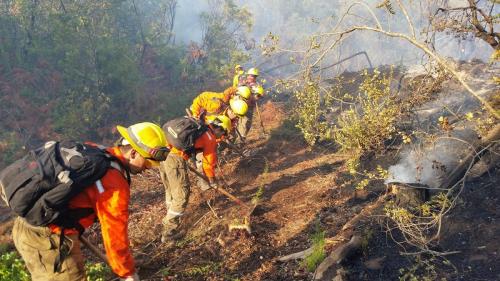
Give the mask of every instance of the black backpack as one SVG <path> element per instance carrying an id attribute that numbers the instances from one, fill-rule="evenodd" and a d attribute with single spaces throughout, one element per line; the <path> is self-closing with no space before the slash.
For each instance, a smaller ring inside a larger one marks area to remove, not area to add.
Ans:
<path id="1" fill-rule="evenodd" d="M 192 117 L 188 117 L 184 116 L 184 117 L 177 118 L 169 121 L 164 124 L 162 128 L 165 133 L 167 141 L 169 144 L 187 154 L 192 154 L 195 150 L 194 146 L 196 141 L 201 135 L 207 131 L 208 127 Z"/>
<path id="2" fill-rule="evenodd" d="M 2 198 L 16 214 L 25 219 L 29 223 L 36 226 L 44 226 L 54 223 L 62 227 L 79 227 L 78 221 L 81 217 L 91 214 L 92 210 L 87 210 L 79 215 L 68 209 L 68 203 L 70 199 L 104 176 L 111 164 L 116 159 L 98 147 L 69 141 L 63 142 L 56 142 L 52 141 L 39 148 L 31 151 L 26 156 L 10 165 L 0 172 L 0 194 Z"/>

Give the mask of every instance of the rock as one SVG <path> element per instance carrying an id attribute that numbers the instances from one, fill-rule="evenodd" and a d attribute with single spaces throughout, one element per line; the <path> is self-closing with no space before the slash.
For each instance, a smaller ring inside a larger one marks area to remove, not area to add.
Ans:
<path id="1" fill-rule="evenodd" d="M 486 255 L 476 254 L 478 255 L 473 255 L 469 257 L 469 262 L 478 261 L 483 261 L 488 260 L 488 256 Z"/>
<path id="2" fill-rule="evenodd" d="M 386 258 L 386 256 L 384 256 L 382 257 L 374 258 L 364 262 L 364 264 L 368 269 L 373 270 L 380 270 L 383 266 L 383 264 Z"/>
<path id="3" fill-rule="evenodd" d="M 355 199 L 362 200 L 362 201 L 366 200 L 369 194 L 369 192 L 367 190 L 363 189 L 359 190 L 355 190 L 355 194 L 354 195 Z"/>

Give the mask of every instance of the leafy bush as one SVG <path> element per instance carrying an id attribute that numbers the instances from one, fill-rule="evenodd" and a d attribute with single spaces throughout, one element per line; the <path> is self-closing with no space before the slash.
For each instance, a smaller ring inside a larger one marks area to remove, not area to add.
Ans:
<path id="1" fill-rule="evenodd" d="M 112 276 L 112 272 L 108 265 L 101 263 L 91 264 L 93 263 L 87 263 L 85 266 L 86 273 L 86 277 L 87 281 L 104 281 L 110 279 Z"/>
<path id="2" fill-rule="evenodd" d="M 357 98 L 349 96 L 357 101 L 351 108 L 343 112 L 339 117 L 336 125 L 333 130 L 333 138 L 340 146 L 341 150 L 346 151 L 353 151 L 359 153 L 371 150 L 377 150 L 382 148 L 386 140 L 391 138 L 396 131 L 395 123 L 400 112 L 399 104 L 391 97 L 390 84 L 392 73 L 382 75 L 379 71 L 375 70 L 372 75 L 365 71 L 363 75 L 364 80 L 359 87 L 360 93 Z"/>
<path id="3" fill-rule="evenodd" d="M 30 279 L 29 274 L 22 259 L 18 255 L 16 252 L 9 252 L 3 253 L 0 257 L 0 281 L 29 281 Z"/>
<path id="4" fill-rule="evenodd" d="M 322 105 L 322 97 L 319 86 L 319 82 L 311 80 L 301 89 L 294 91 L 294 95 L 297 105 L 296 110 L 298 117 L 298 122 L 297 126 L 301 131 L 306 141 L 310 145 L 314 145 L 319 139 L 328 139 L 328 124 L 322 118 L 324 115 L 326 110 Z"/>

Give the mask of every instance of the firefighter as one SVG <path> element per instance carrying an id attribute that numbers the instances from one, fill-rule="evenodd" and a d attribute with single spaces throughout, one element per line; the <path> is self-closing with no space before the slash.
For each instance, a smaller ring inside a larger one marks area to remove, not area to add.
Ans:
<path id="1" fill-rule="evenodd" d="M 208 92 L 203 92 L 194 99 L 190 109 L 191 115 L 195 118 L 199 119 L 202 116 L 225 114 L 232 120 L 245 115 L 248 109 L 248 103 L 244 100 L 235 97 L 243 95 L 247 96 L 252 92 L 249 88 L 245 86 L 236 88 L 230 87 L 224 93 Z"/>
<path id="2" fill-rule="evenodd" d="M 79 236 L 84 229 L 90 227 L 96 220 L 100 223 L 103 242 L 109 264 L 114 273 L 119 276 L 120 280 L 133 281 L 139 280 L 133 257 L 130 250 L 127 230 L 130 193 L 130 187 L 128 179 L 128 173 L 136 174 L 157 165 L 166 158 L 166 138 L 161 128 L 156 124 L 146 122 L 133 125 L 127 128 L 120 126 L 116 126 L 122 138 L 119 145 L 98 150 L 113 159 L 103 172 L 103 176 L 93 183 L 83 188 L 81 192 L 68 199 L 68 209 L 61 215 L 78 227 L 68 228 L 59 223 L 52 223 L 45 226 L 35 226 L 27 222 L 30 218 L 16 218 L 12 232 L 15 245 L 24 260 L 33 280 L 37 281 L 54 280 L 87 280 L 85 275 L 84 260 L 80 247 Z M 0 184 L 3 192 L 8 186 L 3 175 Z M 44 162 L 44 170 L 49 169 L 49 163 Z M 88 174 L 102 172 L 95 170 L 91 170 Z M 48 142 L 44 147 L 49 147 L 52 142 Z M 77 178 L 71 183 L 73 187 Z M 68 159 L 73 159 L 74 154 Z"/>
<path id="3" fill-rule="evenodd" d="M 171 151 L 165 161 L 160 163 L 160 173 L 163 184 L 165 188 L 167 210 L 167 215 L 162 219 L 163 228 L 161 242 L 172 244 L 179 236 L 178 228 L 180 224 L 180 220 L 184 213 L 190 193 L 190 183 L 188 179 L 188 160 L 196 154 L 201 152 L 202 158 L 202 165 L 203 171 L 209 181 L 210 187 L 217 188 L 217 180 L 215 174 L 215 168 L 217 161 L 217 140 L 226 136 L 231 129 L 231 121 L 226 115 L 212 115 L 207 117 L 207 122 L 208 128 L 200 134 L 196 131 L 190 131 L 189 134 L 196 134 L 197 138 L 194 141 L 193 148 L 186 148 L 192 146 L 187 144 L 178 144 L 179 148 L 170 144 Z M 171 122 L 168 122 L 162 127 L 168 135 L 169 129 L 165 127 Z M 181 132 L 175 132 L 176 135 L 188 135 Z M 180 149 L 180 145 L 186 147 L 184 150 Z M 185 136 L 186 141 L 191 138 Z"/>
<path id="4" fill-rule="evenodd" d="M 238 87 L 240 80 L 244 73 L 243 67 L 240 65 L 236 65 L 234 71 L 235 69 L 235 74 L 233 78 L 233 82 L 232 86 L 234 87 Z"/>
<path id="5" fill-rule="evenodd" d="M 239 133 L 237 136 L 236 143 L 242 144 L 245 140 L 250 129 L 252 124 L 254 110 L 257 105 L 257 101 L 263 97 L 264 93 L 264 88 L 259 84 L 257 84 L 256 80 L 259 73 L 256 68 L 251 68 L 248 72 L 245 80 L 240 84 L 250 88 L 251 92 L 251 96 L 245 100 L 247 101 L 248 107 L 247 113 L 238 120 L 237 129 Z"/>
<path id="6" fill-rule="evenodd" d="M 245 73 L 240 75 L 239 78 L 238 82 L 238 86 L 246 86 L 251 88 L 253 86 L 257 85 L 257 79 L 259 75 L 259 70 L 256 68 L 251 68 Z M 234 85 L 234 81 L 233 79 L 233 83 Z"/>

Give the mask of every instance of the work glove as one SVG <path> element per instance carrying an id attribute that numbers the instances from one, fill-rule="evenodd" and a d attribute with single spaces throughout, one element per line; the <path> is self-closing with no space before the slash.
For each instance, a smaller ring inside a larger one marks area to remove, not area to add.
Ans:
<path id="1" fill-rule="evenodd" d="M 122 278 L 120 278 L 120 281 L 140 281 L 140 279 L 137 273 L 134 273 L 133 275 Z"/>

